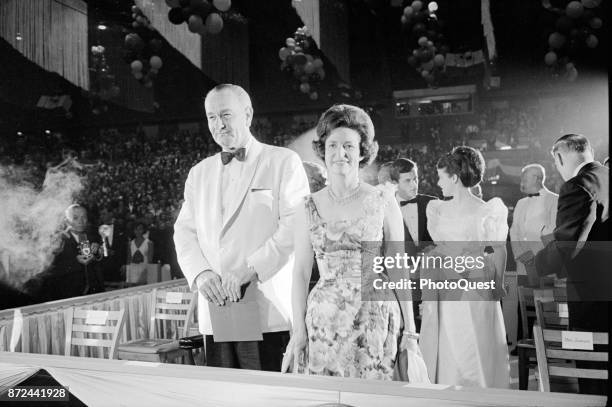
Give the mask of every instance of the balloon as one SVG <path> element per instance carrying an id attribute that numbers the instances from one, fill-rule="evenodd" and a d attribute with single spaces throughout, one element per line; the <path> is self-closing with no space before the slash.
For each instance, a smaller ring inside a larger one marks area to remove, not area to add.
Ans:
<path id="1" fill-rule="evenodd" d="M 143 48 L 144 44 L 141 37 L 137 34 L 135 33 L 131 33 L 126 35 L 125 39 L 125 43 L 126 47 L 130 49 L 139 50 Z"/>
<path id="2" fill-rule="evenodd" d="M 316 69 L 318 69 L 323 67 L 323 61 L 319 58 L 317 58 L 313 60 L 313 64 Z"/>
<path id="3" fill-rule="evenodd" d="M 169 21 L 173 24 L 178 25 L 182 24 L 185 20 L 183 13 L 181 8 L 171 8 L 168 13 L 168 17 Z"/>
<path id="4" fill-rule="evenodd" d="M 434 62 L 433 60 L 429 60 L 429 61 L 425 63 L 422 65 L 425 70 L 430 71 L 432 70 L 434 66 Z"/>
<path id="5" fill-rule="evenodd" d="M 420 23 L 416 23 L 413 27 L 413 32 L 416 34 L 424 33 L 426 29 L 426 28 L 425 24 L 418 22 Z"/>
<path id="6" fill-rule="evenodd" d="M 432 59 L 433 54 L 431 51 L 427 50 L 422 50 L 417 57 L 421 62 L 426 62 Z"/>
<path id="7" fill-rule="evenodd" d="M 286 41 L 286 45 L 289 47 L 295 47 L 296 45 L 295 39 L 291 38 L 287 38 Z"/>
<path id="8" fill-rule="evenodd" d="M 574 67 L 573 67 L 567 71 L 567 77 L 568 81 L 573 82 L 577 79 L 578 73 L 577 69 Z"/>
<path id="9" fill-rule="evenodd" d="M 132 14 L 133 13 L 140 13 L 141 11 L 138 7 L 134 5 L 134 6 L 131 7 Z"/>
<path id="10" fill-rule="evenodd" d="M 437 2 L 433 1 L 430 4 L 429 2 L 428 8 L 431 13 L 433 13 L 438 10 L 438 6 Z"/>
<path id="11" fill-rule="evenodd" d="M 411 5 L 414 11 L 419 11 L 423 8 L 423 4 L 422 1 L 418 0 L 416 0 L 412 2 L 412 5 Z"/>
<path id="12" fill-rule="evenodd" d="M 282 47 L 279 51 L 279 58 L 284 61 L 285 61 L 288 56 L 290 55 L 291 51 L 286 47 Z"/>
<path id="13" fill-rule="evenodd" d="M 424 78 L 428 76 L 429 76 L 430 72 L 426 70 L 423 70 L 421 73 L 422 77 Z"/>
<path id="14" fill-rule="evenodd" d="M 600 5 L 601 4 L 601 0 L 582 0 L 581 2 L 584 7 L 587 8 L 594 8 Z"/>
<path id="15" fill-rule="evenodd" d="M 318 68 L 320 69 L 317 69 L 316 73 L 320 78 L 322 81 L 325 78 L 326 74 L 324 69 L 322 68 Z"/>
<path id="16" fill-rule="evenodd" d="M 411 17 L 414 13 L 414 9 L 410 6 L 406 6 L 404 9 L 404 11 L 403 15 L 407 17 L 407 18 Z"/>
<path id="17" fill-rule="evenodd" d="M 568 16 L 575 19 L 580 17 L 582 14 L 584 10 L 584 8 L 581 2 L 573 0 L 566 7 L 566 12 L 567 16 Z"/>
<path id="18" fill-rule="evenodd" d="M 427 45 L 427 41 L 428 41 L 427 37 L 426 37 L 423 36 L 418 39 L 418 45 L 424 47 Z"/>
<path id="19" fill-rule="evenodd" d="M 418 61 L 416 57 L 412 55 L 407 58 L 407 60 L 408 64 L 413 67 L 416 67 L 418 63 Z"/>
<path id="20" fill-rule="evenodd" d="M 563 33 L 567 33 L 572 29 L 574 25 L 574 20 L 569 17 L 565 15 L 561 15 L 556 22 L 556 27 L 558 31 Z"/>
<path id="21" fill-rule="evenodd" d="M 156 69 L 157 70 L 161 69 L 161 68 L 163 64 L 162 60 L 159 56 L 155 55 L 151 57 L 149 62 L 152 69 Z"/>
<path id="22" fill-rule="evenodd" d="M 154 38 L 149 43 L 152 49 L 152 50 L 157 51 L 161 50 L 163 44 L 161 40 L 156 38 Z"/>
<path id="23" fill-rule="evenodd" d="M 133 72 L 138 72 L 142 71 L 143 65 L 141 61 L 139 60 L 134 60 L 130 65 L 131 68 Z"/>
<path id="24" fill-rule="evenodd" d="M 310 89 L 310 85 L 307 83 L 304 83 L 300 84 L 300 91 L 304 93 L 309 93 Z"/>
<path id="25" fill-rule="evenodd" d="M 588 36 L 586 40 L 586 45 L 590 48 L 596 48 L 598 44 L 598 38 L 594 35 L 592 34 Z"/>
<path id="26" fill-rule="evenodd" d="M 550 66 L 554 65 L 557 61 L 558 60 L 557 55 L 555 52 L 551 51 L 547 53 L 546 54 L 544 59 L 546 64 L 546 65 Z"/>
<path id="27" fill-rule="evenodd" d="M 427 42 L 426 46 L 430 48 L 433 48 L 434 47 L 434 43 L 431 41 L 427 41 Z"/>
<path id="28" fill-rule="evenodd" d="M 309 96 L 312 101 L 313 99 L 313 101 L 318 99 L 318 93 L 316 91 L 312 91 L 314 92 L 311 92 Z"/>
<path id="29" fill-rule="evenodd" d="M 166 3 L 168 7 L 173 8 L 179 7 L 179 0 L 165 0 Z"/>
<path id="30" fill-rule="evenodd" d="M 306 62 L 305 66 L 304 67 L 304 72 L 307 74 L 312 74 L 315 70 L 316 69 L 313 63 L 311 62 Z"/>
<path id="31" fill-rule="evenodd" d="M 602 19 L 598 17 L 594 17 L 596 18 L 592 18 L 589 22 L 589 26 L 594 29 L 598 29 L 602 27 L 603 23 Z"/>
<path id="32" fill-rule="evenodd" d="M 298 53 L 294 55 L 293 62 L 296 65 L 303 67 L 307 62 L 306 56 L 302 53 Z"/>
<path id="33" fill-rule="evenodd" d="M 565 36 L 557 32 L 553 32 L 548 38 L 548 42 L 551 48 L 555 49 L 559 49 L 560 48 L 565 44 L 566 40 Z"/>
<path id="34" fill-rule="evenodd" d="M 204 23 L 201 16 L 197 15 L 191 15 L 188 20 L 188 28 L 192 33 L 196 33 L 200 32 L 203 28 L 204 27 Z"/>
<path id="35" fill-rule="evenodd" d="M 133 72 L 133 76 L 138 80 L 142 79 L 143 77 L 143 76 L 142 72 L 138 71 L 139 72 Z"/>
<path id="36" fill-rule="evenodd" d="M 153 82 L 151 80 L 147 80 L 144 84 L 145 87 L 150 88 L 153 86 Z"/>
<path id="37" fill-rule="evenodd" d="M 230 9 L 231 5 L 231 0 L 213 0 L 213 4 L 215 8 L 222 12 L 228 11 Z"/>
<path id="38" fill-rule="evenodd" d="M 211 13 L 206 19 L 206 28 L 209 33 L 214 34 L 218 34 L 223 28 L 223 20 L 221 16 L 217 13 Z"/>
<path id="39" fill-rule="evenodd" d="M 408 22 L 408 18 L 404 15 L 402 15 L 400 21 L 401 19 L 401 23 L 404 25 L 406 25 Z"/>
<path id="40" fill-rule="evenodd" d="M 444 66 L 445 62 L 445 58 L 444 55 L 440 54 L 436 54 L 438 55 L 435 55 L 433 60 L 434 64 L 436 67 L 440 67 Z"/>

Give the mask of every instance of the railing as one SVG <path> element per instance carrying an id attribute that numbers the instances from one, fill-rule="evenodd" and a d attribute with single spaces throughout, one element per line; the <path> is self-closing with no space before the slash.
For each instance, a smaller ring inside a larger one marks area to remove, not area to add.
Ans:
<path id="1" fill-rule="evenodd" d="M 154 289 L 177 289 L 177 291 L 188 291 L 185 279 L 169 281 L 60 300 L 0 311 L 0 351 L 8 351 L 60 355 L 64 355 L 65 325 L 65 313 L 70 307 L 75 307 L 98 310 L 119 310 L 124 309 L 126 313 L 126 320 L 120 342 L 143 338 L 147 338 L 150 320 L 151 294 Z M 84 350 L 79 350 L 79 356 L 92 356 Z"/>

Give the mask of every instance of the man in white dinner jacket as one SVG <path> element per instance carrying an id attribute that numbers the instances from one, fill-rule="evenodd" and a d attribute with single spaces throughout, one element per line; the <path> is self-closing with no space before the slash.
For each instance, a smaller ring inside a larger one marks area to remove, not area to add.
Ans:
<path id="1" fill-rule="evenodd" d="M 263 144 L 256 140 L 250 132 L 253 110 L 249 94 L 238 85 L 223 84 L 217 86 L 208 93 L 204 101 L 209 129 L 216 143 L 222 148 L 222 152 L 203 160 L 191 169 L 185 184 L 184 202 L 175 225 L 174 239 L 179 264 L 192 290 L 199 290 L 199 329 L 205 336 L 207 363 L 211 366 L 280 371 L 282 354 L 289 339 L 291 308 L 291 281 L 293 262 L 293 216 L 309 191 L 308 180 L 299 156 L 289 149 Z M 228 323 L 224 326 L 217 324 L 219 332 L 215 333 L 211 319 Z M 253 330 L 261 330 L 261 338 L 253 338 Z M 246 325 L 259 326 L 250 330 Z"/>

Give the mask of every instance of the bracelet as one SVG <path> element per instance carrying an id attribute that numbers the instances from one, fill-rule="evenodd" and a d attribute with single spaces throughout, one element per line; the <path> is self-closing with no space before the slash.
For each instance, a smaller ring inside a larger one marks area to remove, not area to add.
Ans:
<path id="1" fill-rule="evenodd" d="M 403 334 L 403 336 L 405 336 L 411 339 L 419 339 L 419 334 L 415 332 L 404 331 Z"/>

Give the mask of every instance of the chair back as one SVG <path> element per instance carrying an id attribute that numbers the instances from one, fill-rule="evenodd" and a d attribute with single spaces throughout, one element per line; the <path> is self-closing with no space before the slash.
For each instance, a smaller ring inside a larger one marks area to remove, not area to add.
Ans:
<path id="1" fill-rule="evenodd" d="M 534 297 L 534 289 L 530 287 L 519 286 L 518 289 L 519 306 L 521 313 L 521 319 L 522 331 L 523 339 L 529 339 L 531 336 L 531 327 L 536 319 L 536 315 Z"/>
<path id="2" fill-rule="evenodd" d="M 125 321 L 125 315 L 124 310 L 116 311 L 88 310 L 72 307 L 66 311 L 65 326 L 66 337 L 64 354 L 69 357 L 72 353 L 72 346 L 78 346 L 88 348 L 97 348 L 98 357 L 104 358 L 105 351 L 108 350 L 108 359 L 116 359 L 116 350 Z M 79 351 L 79 355 L 83 356 L 84 352 Z M 91 349 L 91 355 L 95 351 Z"/>
<path id="3" fill-rule="evenodd" d="M 197 301 L 197 296 L 192 292 L 184 292 L 161 290 L 155 290 L 152 294 L 151 314 L 149 332 L 149 338 L 166 339 L 177 339 L 181 337 L 189 336 L 190 328 L 193 323 Z"/>
<path id="4" fill-rule="evenodd" d="M 579 349 L 575 342 L 568 340 L 566 332 L 571 332 L 558 329 L 544 329 L 538 325 L 533 325 L 534 337 L 536 348 L 540 391 L 551 392 L 551 377 L 596 379 L 607 380 L 608 376 L 607 368 L 577 368 L 574 361 L 591 361 L 604 363 L 608 361 L 608 352 L 591 350 Z M 609 341 L 608 334 L 597 332 L 583 332 L 582 334 L 592 338 L 593 345 L 608 345 Z"/>
<path id="5" fill-rule="evenodd" d="M 567 302 L 550 300 L 543 301 L 539 299 L 536 299 L 536 313 L 538 325 L 543 329 L 563 329 L 567 330 L 569 326 L 569 311 Z"/>

